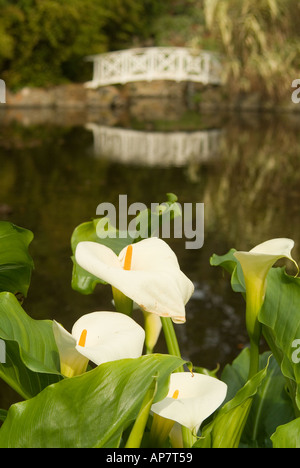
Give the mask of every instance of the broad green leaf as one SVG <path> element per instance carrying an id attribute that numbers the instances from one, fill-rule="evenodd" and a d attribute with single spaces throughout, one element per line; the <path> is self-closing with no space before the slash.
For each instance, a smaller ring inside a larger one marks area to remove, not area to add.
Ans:
<path id="1" fill-rule="evenodd" d="M 0 430 L 0 447 L 31 448 L 72 448 L 117 447 L 122 433 L 137 417 L 146 394 L 155 376 L 157 377 L 157 391 L 154 401 L 159 401 L 167 395 L 170 374 L 185 362 L 174 356 L 154 354 L 135 359 L 121 360 L 103 364 L 93 370 L 79 376 L 63 380 L 46 388 L 34 398 L 11 406 L 6 419 Z"/>
<path id="2" fill-rule="evenodd" d="M 221 256 L 214 253 L 210 259 L 210 264 L 213 266 L 220 266 L 230 274 L 232 274 L 236 266 L 237 262 L 237 261 L 233 254 L 236 252 L 236 249 L 232 249 L 226 254 Z"/>
<path id="3" fill-rule="evenodd" d="M 5 420 L 7 416 L 7 410 L 0 409 L 0 421 L 5 421 Z"/>
<path id="4" fill-rule="evenodd" d="M 35 320 L 28 316 L 14 295 L 10 293 L 0 293 L 0 339 L 5 340 L 6 354 L 6 362 L 0 364 L 0 377 L 5 381 L 24 398 L 30 398 L 38 393 L 46 386 L 61 379 L 59 371 L 59 357 L 52 329 L 52 322 L 47 320 Z"/>
<path id="5" fill-rule="evenodd" d="M 220 266 L 231 275 L 231 284 L 233 291 L 242 293 L 244 294 L 246 290 L 243 272 L 240 264 L 233 254 L 236 252 L 236 249 L 232 249 L 226 254 L 221 256 L 214 254 L 211 258 L 209 263 L 213 266 Z"/>
<path id="6" fill-rule="evenodd" d="M 264 303 L 259 315 L 259 320 L 263 325 L 263 332 L 273 353 L 277 360 L 285 377 L 289 378 L 290 384 L 290 390 L 294 391 L 295 402 L 300 410 L 300 369 L 299 360 L 295 354 L 294 341 L 300 339 L 300 279 L 287 275 L 284 268 L 274 268 L 270 270 L 267 279 L 267 289 Z"/>
<path id="7" fill-rule="evenodd" d="M 273 448 L 300 448 L 300 417 L 286 424 L 278 427 L 276 431 L 272 436 L 271 439 L 273 443 Z"/>
<path id="8" fill-rule="evenodd" d="M 205 375 L 207 375 L 212 377 L 217 378 L 217 374 L 219 371 L 220 366 L 218 364 L 217 367 L 215 369 L 211 370 L 203 367 L 193 366 L 192 368 L 193 372 Z"/>
<path id="9" fill-rule="evenodd" d="M 284 424 L 290 421 L 294 418 L 294 412 L 292 403 L 285 389 L 286 382 L 275 359 L 271 357 L 266 376 L 253 399 L 253 403 L 241 438 L 242 447 L 271 447 L 270 437 L 275 431 L 277 426 Z M 249 349 L 245 348 L 231 365 L 227 365 L 222 374 L 222 379 L 228 386 L 228 399 L 231 399 L 236 393 L 247 382 L 250 358 Z M 267 364 L 271 352 L 267 352 L 260 356 L 260 369 L 263 369 Z"/>
<path id="10" fill-rule="evenodd" d="M 33 262 L 31 256 L 29 255 L 28 248 L 33 238 L 33 234 L 29 231 L 4 221 L 0 221 L 0 292 L 7 291 L 16 294 L 18 293 L 26 297 L 31 279 L 31 275 L 33 268 Z"/>
<path id="11" fill-rule="evenodd" d="M 250 412 L 254 397 L 257 393 L 260 386 L 266 377 L 268 365 L 265 368 L 258 373 L 241 388 L 232 399 L 228 401 L 218 412 L 212 422 L 203 428 L 200 438 L 193 447 L 202 448 L 238 448 L 242 434 Z"/>
<path id="12" fill-rule="evenodd" d="M 71 240 L 71 246 L 73 254 L 72 259 L 73 263 L 72 284 L 73 289 L 83 294 L 92 294 L 97 284 L 104 284 L 104 281 L 90 274 L 78 265 L 74 257 L 76 248 L 78 243 L 84 241 L 97 242 L 110 248 L 118 255 L 122 249 L 131 243 L 132 239 L 125 233 L 121 234 L 125 237 L 120 237 L 119 231 L 115 230 L 109 222 L 108 226 L 110 231 L 116 237 L 109 237 L 102 239 L 97 235 L 97 228 L 98 224 L 101 220 L 99 218 L 92 221 L 81 224 L 74 230 Z"/>
<path id="13" fill-rule="evenodd" d="M 128 438 L 125 448 L 139 448 L 141 444 L 143 436 L 149 416 L 153 401 L 156 393 L 157 387 L 156 376 L 152 382 L 144 398 L 141 408 Z"/>

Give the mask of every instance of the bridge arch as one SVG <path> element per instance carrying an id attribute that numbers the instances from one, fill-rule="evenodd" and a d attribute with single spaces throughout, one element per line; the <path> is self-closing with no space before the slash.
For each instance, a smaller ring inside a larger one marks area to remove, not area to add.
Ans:
<path id="1" fill-rule="evenodd" d="M 207 51 L 198 51 L 193 49 L 181 47 L 148 47 L 146 48 L 136 48 L 89 56 L 85 59 L 94 63 L 93 79 L 85 84 L 85 87 L 95 89 L 99 87 L 114 84 L 124 84 L 137 81 L 170 80 L 179 81 L 191 81 L 206 84 L 221 85 L 221 67 L 220 62 L 215 54 Z"/>

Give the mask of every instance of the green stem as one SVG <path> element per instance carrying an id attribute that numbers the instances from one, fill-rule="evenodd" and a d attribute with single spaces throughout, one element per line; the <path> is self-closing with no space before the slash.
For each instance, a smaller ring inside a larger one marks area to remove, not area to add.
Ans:
<path id="1" fill-rule="evenodd" d="M 157 387 L 157 380 L 155 376 L 145 396 L 140 410 L 125 446 L 125 448 L 140 448 L 146 426 L 156 391 Z"/>
<path id="2" fill-rule="evenodd" d="M 162 326 L 169 354 L 181 358 L 181 354 L 176 335 L 172 321 L 169 317 L 161 317 Z M 180 367 L 177 371 L 181 372 L 183 371 L 183 367 Z"/>
<path id="3" fill-rule="evenodd" d="M 167 346 L 169 354 L 176 356 L 181 358 L 181 354 L 177 339 L 172 320 L 169 318 L 161 317 L 162 326 L 164 333 Z M 182 431 L 183 447 L 189 448 L 193 445 L 194 441 L 193 436 L 191 432 L 188 428 L 182 426 Z M 183 366 L 181 366 L 173 372 L 184 372 Z"/>
<path id="4" fill-rule="evenodd" d="M 263 303 L 264 297 L 264 291 L 265 287 L 263 282 L 258 282 L 258 284 L 254 284 L 254 287 L 251 283 L 247 285 L 246 304 L 246 326 L 247 330 L 250 340 L 250 365 L 248 379 L 250 380 L 259 370 L 259 348 L 262 331 L 262 327 L 258 319 L 258 315 Z"/>
<path id="5" fill-rule="evenodd" d="M 112 286 L 112 291 L 115 304 L 115 307 L 116 311 L 124 314 L 130 316 L 132 315 L 133 305 L 133 301 L 122 293 L 122 292 Z"/>
<path id="6" fill-rule="evenodd" d="M 259 344 L 256 339 L 250 339 L 250 365 L 248 379 L 249 381 L 256 374 L 258 373 L 259 369 Z"/>
<path id="7" fill-rule="evenodd" d="M 194 436 L 191 430 L 186 427 L 182 426 L 182 432 L 183 444 L 183 448 L 191 448 L 197 440 L 197 437 Z"/>

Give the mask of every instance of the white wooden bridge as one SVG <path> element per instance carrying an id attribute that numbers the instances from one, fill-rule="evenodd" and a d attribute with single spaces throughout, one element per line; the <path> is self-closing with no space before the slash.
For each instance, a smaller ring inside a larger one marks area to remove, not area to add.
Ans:
<path id="1" fill-rule="evenodd" d="M 107 158 L 111 161 L 127 164 L 135 164 L 145 166 L 158 166 L 162 167 L 175 166 L 182 166 L 192 163 L 207 163 L 219 156 L 221 143 L 221 138 L 223 134 L 222 130 L 216 129 L 187 132 L 151 132 L 102 126 L 94 123 L 88 123 L 85 128 L 93 133 L 94 141 L 93 152 L 95 157 L 100 158 Z"/>
<path id="2" fill-rule="evenodd" d="M 85 59 L 94 63 L 93 80 L 86 83 L 86 87 L 95 89 L 96 88 L 112 84 L 123 84 L 138 81 L 169 80 L 178 81 L 191 81 L 206 84 L 221 85 L 221 65 L 216 55 L 206 51 L 197 51 L 193 49 L 178 47 L 151 47 L 147 48 L 136 48 L 89 56 Z"/>

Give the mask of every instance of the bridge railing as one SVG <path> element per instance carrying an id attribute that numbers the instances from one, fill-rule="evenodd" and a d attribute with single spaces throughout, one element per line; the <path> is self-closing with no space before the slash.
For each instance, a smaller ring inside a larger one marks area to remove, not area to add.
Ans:
<path id="1" fill-rule="evenodd" d="M 172 166 L 182 166 L 191 163 L 208 163 L 220 155 L 221 142 L 223 134 L 221 129 L 214 129 L 189 132 L 151 132 L 102 126 L 94 123 L 90 123 L 86 125 L 86 129 L 92 132 L 94 138 L 93 153 L 95 157 L 107 158 L 111 161 L 114 161 L 125 164 L 136 164 L 146 166 L 159 166 L 163 167 Z"/>
<path id="2" fill-rule="evenodd" d="M 199 82 L 205 84 L 213 84 L 217 85 L 221 84 L 221 65 L 215 54 L 205 51 L 197 51 L 193 49 L 178 47 L 151 47 L 147 48 L 129 49 L 102 54 L 89 56 L 86 60 L 94 62 L 93 80 L 86 83 L 86 87 L 93 88 L 113 84 L 123 84 L 131 82 L 140 81 L 166 80 Z"/>

